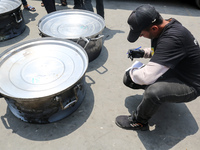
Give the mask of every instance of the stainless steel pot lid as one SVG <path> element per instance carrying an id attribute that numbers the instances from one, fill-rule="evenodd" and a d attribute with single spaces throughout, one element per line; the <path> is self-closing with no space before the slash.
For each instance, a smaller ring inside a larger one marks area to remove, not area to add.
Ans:
<path id="1" fill-rule="evenodd" d="M 0 15 L 4 13 L 9 12 L 19 7 L 19 5 L 20 7 L 22 3 L 21 0 L 0 0 Z"/>
<path id="2" fill-rule="evenodd" d="M 36 98 L 48 96 L 61 92 L 74 85 L 77 81 L 83 77 L 87 69 L 88 65 L 88 57 L 84 49 L 73 41 L 64 40 L 60 40 L 52 38 L 43 38 L 41 39 L 31 40 L 17 45 L 12 47 L 4 52 L 0 60 L 0 93 L 4 94 L 4 95 L 16 98 Z"/>
<path id="3" fill-rule="evenodd" d="M 40 19 L 38 26 L 39 29 L 44 35 L 52 37 L 67 39 L 77 39 L 81 37 L 90 37 L 98 34 L 104 29 L 105 25 L 104 19 L 100 16 L 92 12 L 84 10 L 60 10 L 62 11 L 57 11 L 49 14 Z"/>

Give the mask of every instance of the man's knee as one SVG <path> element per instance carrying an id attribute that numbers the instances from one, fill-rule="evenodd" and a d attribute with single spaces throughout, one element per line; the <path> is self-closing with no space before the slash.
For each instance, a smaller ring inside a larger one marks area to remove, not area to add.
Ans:
<path id="1" fill-rule="evenodd" d="M 160 104 L 161 102 L 162 91 L 160 90 L 162 90 L 159 86 L 152 84 L 154 85 L 151 85 L 147 88 L 146 89 L 143 95 L 144 99 L 147 99 L 152 101 L 152 102 Z"/>
<path id="2" fill-rule="evenodd" d="M 129 74 L 129 70 L 127 71 L 126 71 L 123 79 L 123 83 L 128 87 L 134 89 L 145 89 L 146 85 L 139 85 L 133 82 Z"/>
<path id="3" fill-rule="evenodd" d="M 130 85 L 132 81 L 129 74 L 129 71 L 126 71 L 123 78 L 123 83 L 127 86 L 129 86 Z"/>

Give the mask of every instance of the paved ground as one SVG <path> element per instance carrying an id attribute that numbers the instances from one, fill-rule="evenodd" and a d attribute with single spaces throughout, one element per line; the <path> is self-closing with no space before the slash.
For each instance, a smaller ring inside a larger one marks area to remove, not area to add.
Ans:
<path id="1" fill-rule="evenodd" d="M 81 106 L 70 116 L 60 121 L 49 124 L 32 124 L 26 123 L 18 119 L 10 112 L 4 99 L 0 99 L 0 150 L 36 150 L 40 149 L 51 150 L 57 149 L 58 150 L 115 150 L 146 150 L 166 150 L 170 149 L 177 150 L 198 150 L 200 146 L 199 140 L 200 136 L 199 128 L 200 122 L 199 110 L 200 102 L 200 97 L 191 103 L 183 104 L 166 104 L 161 107 L 156 115 L 150 121 L 150 131 L 144 132 L 129 131 L 118 128 L 115 124 L 115 116 L 122 114 L 128 114 L 135 109 L 138 104 L 141 100 L 143 91 L 138 89 L 134 91 L 125 87 L 122 83 L 122 78 L 125 70 L 133 63 L 127 58 L 126 53 L 129 48 L 134 48 L 139 46 L 148 47 L 150 43 L 149 40 L 142 38 L 132 45 L 126 39 L 129 29 L 127 23 L 127 19 L 132 10 L 136 8 L 139 4 L 149 3 L 153 5 L 160 11 L 164 18 L 168 18 L 172 17 L 176 18 L 194 34 L 198 41 L 200 41 L 199 26 L 200 28 L 200 11 L 192 3 L 175 0 L 166 1 L 160 0 L 135 0 L 129 1 L 119 0 L 115 1 L 109 0 L 105 0 L 105 16 L 106 28 L 103 33 L 105 37 L 102 51 L 99 57 L 89 64 L 88 70 L 86 73 L 87 91 L 86 96 Z M 0 42 L 0 53 L 13 45 L 31 39 L 40 38 L 37 23 L 46 13 L 45 9 L 40 6 L 40 0 L 28 0 L 29 4 L 35 6 L 37 10 L 36 12 L 23 11 L 24 18 L 27 26 L 25 32 L 21 35 L 13 39 L 4 42 Z M 60 6 L 59 1 L 56 0 L 57 9 L 71 9 L 73 6 L 73 2 L 68 0 L 69 6 L 67 7 Z M 139 61 L 148 62 L 144 58 Z M 95 6 L 95 0 L 92 5 Z"/>

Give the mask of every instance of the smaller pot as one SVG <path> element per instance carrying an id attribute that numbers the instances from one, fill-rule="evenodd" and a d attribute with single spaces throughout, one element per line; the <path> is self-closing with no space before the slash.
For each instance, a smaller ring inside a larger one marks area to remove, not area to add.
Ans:
<path id="1" fill-rule="evenodd" d="M 38 28 L 42 37 L 52 37 L 62 39 L 71 40 L 77 43 L 82 46 L 85 50 L 89 58 L 89 62 L 90 62 L 98 57 L 101 51 L 103 42 L 102 38 L 103 38 L 102 32 L 105 27 L 105 23 L 103 18 L 97 14 L 94 13 L 89 11 L 83 10 L 60 10 L 62 11 L 57 11 L 49 14 L 40 19 L 39 23 L 38 24 Z"/>
<path id="2" fill-rule="evenodd" d="M 15 37 L 18 36 L 24 32 L 25 28 L 25 24 L 21 9 L 22 2 L 20 1 L 22 0 L 0 0 L 0 36 L 0 41 L 2 41 L 10 39 Z"/>

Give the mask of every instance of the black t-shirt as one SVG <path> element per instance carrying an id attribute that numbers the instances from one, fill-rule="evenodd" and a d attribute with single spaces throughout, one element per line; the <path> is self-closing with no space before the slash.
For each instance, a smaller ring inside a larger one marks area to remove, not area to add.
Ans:
<path id="1" fill-rule="evenodd" d="M 153 62 L 163 65 L 168 67 L 177 73 L 179 78 L 184 82 L 189 85 L 192 86 L 197 89 L 200 94 L 200 49 L 199 45 L 197 41 L 189 31 L 184 27 L 183 27 L 181 23 L 174 19 L 172 19 L 165 27 L 160 36 L 156 39 L 152 40 L 152 47 L 154 50 L 154 54 L 152 57 L 150 61 Z"/>

